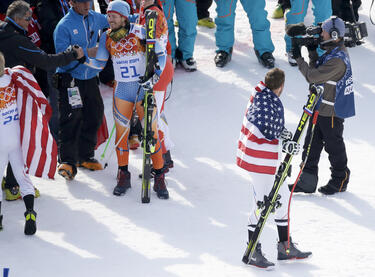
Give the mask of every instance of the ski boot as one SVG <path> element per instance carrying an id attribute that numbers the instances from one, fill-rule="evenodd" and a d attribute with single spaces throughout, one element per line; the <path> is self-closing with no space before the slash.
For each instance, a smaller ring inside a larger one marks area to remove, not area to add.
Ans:
<path id="1" fill-rule="evenodd" d="M 130 184 L 131 175 L 129 171 L 118 169 L 117 180 L 117 184 L 113 191 L 113 194 L 117 196 L 121 196 L 121 195 L 125 194 L 128 189 L 131 188 L 131 182 Z"/>
<path id="2" fill-rule="evenodd" d="M 25 219 L 25 226 L 24 231 L 25 235 L 34 235 L 37 229 L 36 226 L 36 217 L 37 215 L 35 211 L 33 210 L 28 210 L 24 213 Z"/>
<path id="3" fill-rule="evenodd" d="M 10 201 L 14 201 L 20 199 L 21 199 L 21 197 L 19 187 L 18 185 L 17 185 L 10 188 L 5 188 L 5 200 Z"/>
<path id="4" fill-rule="evenodd" d="M 351 171 L 347 168 L 345 171 L 345 176 L 342 177 L 332 176 L 333 174 L 332 173 L 331 178 L 327 184 L 327 185 L 321 187 L 317 190 L 323 194 L 328 195 L 332 195 L 338 192 L 342 192 L 346 191 L 348 182 L 349 182 L 350 172 Z"/>
<path id="5" fill-rule="evenodd" d="M 258 243 L 256 246 L 255 250 L 248 264 L 256 267 L 268 270 L 270 270 L 274 268 L 275 264 L 267 260 L 261 250 L 261 243 Z"/>
<path id="6" fill-rule="evenodd" d="M 203 18 L 198 20 L 197 24 L 200 26 L 206 27 L 212 29 L 216 27 L 216 26 L 212 18 L 208 17 L 207 18 Z"/>
<path id="7" fill-rule="evenodd" d="M 168 199 L 169 197 L 169 193 L 166 186 L 165 181 L 165 174 L 163 173 L 159 173 L 161 174 L 156 174 L 154 177 L 154 183 L 153 190 L 157 193 L 157 197 L 161 199 Z"/>
<path id="8" fill-rule="evenodd" d="M 284 17 L 284 11 L 281 5 L 282 4 L 278 4 L 276 7 L 276 8 L 273 12 L 271 18 L 275 19 L 279 19 Z"/>
<path id="9" fill-rule="evenodd" d="M 197 66 L 196 62 L 193 57 L 190 58 L 185 60 L 181 60 L 180 63 L 187 72 L 192 72 L 197 70 Z"/>
<path id="10" fill-rule="evenodd" d="M 280 260 L 284 260 L 301 259 L 305 259 L 311 256 L 313 252 L 303 252 L 296 248 L 295 244 L 292 242 L 292 238 L 290 238 L 290 243 L 289 252 L 287 252 L 288 248 L 288 241 L 278 242 L 277 246 L 278 254 L 277 259 Z"/>
<path id="11" fill-rule="evenodd" d="M 225 66 L 225 65 L 231 61 L 231 59 L 233 48 L 230 48 L 230 49 L 229 53 L 223 50 L 218 51 L 215 56 L 214 61 L 217 67 L 221 67 L 221 68 Z"/>
<path id="12" fill-rule="evenodd" d="M 69 164 L 64 163 L 60 165 L 59 164 L 58 170 L 58 174 L 60 175 L 67 180 L 73 180 L 77 173 L 77 169 L 76 166 L 73 166 Z"/>
<path id="13" fill-rule="evenodd" d="M 83 167 L 92 171 L 101 170 L 103 170 L 103 168 L 101 164 L 94 158 L 89 158 L 83 161 L 80 161 L 78 164 L 79 167 Z"/>
<path id="14" fill-rule="evenodd" d="M 317 185 L 318 181 L 318 176 L 314 174 L 309 173 L 305 171 L 303 171 L 295 187 L 294 192 L 298 193 L 299 192 L 310 193 L 314 193 L 316 190 Z M 292 190 L 293 184 L 289 184 L 288 186 L 290 191 Z"/>
<path id="15" fill-rule="evenodd" d="M 270 69 L 274 67 L 275 59 L 272 54 L 273 53 L 268 52 L 264 52 L 261 56 L 259 52 L 260 51 L 255 50 L 255 53 L 258 59 L 259 63 L 260 63 L 265 67 Z"/>

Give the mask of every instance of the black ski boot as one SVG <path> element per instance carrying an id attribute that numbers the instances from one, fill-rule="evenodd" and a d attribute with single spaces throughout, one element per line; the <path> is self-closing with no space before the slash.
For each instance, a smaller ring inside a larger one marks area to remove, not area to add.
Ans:
<path id="1" fill-rule="evenodd" d="M 288 241 L 278 242 L 277 247 L 278 252 L 278 256 L 277 259 L 280 260 L 302 259 L 305 259 L 312 255 L 312 252 L 303 252 L 296 248 L 295 244 L 292 242 L 292 238 L 290 238 L 290 243 L 289 252 L 287 252 L 288 248 Z"/>
<path id="2" fill-rule="evenodd" d="M 36 224 L 36 217 L 37 215 L 35 211 L 33 210 L 28 210 L 24 213 L 25 219 L 25 226 L 24 231 L 25 235 L 33 235 L 35 234 L 37 229 Z"/>
<path id="3" fill-rule="evenodd" d="M 328 185 L 323 186 L 318 189 L 319 192 L 326 195 L 332 195 L 338 192 L 342 192 L 346 191 L 349 180 L 350 174 L 350 170 L 347 168 L 344 172 L 344 174 L 339 174 L 344 176 L 336 176 L 336 174 L 332 173 L 331 178 L 327 184 Z"/>
<path id="4" fill-rule="evenodd" d="M 294 192 L 314 193 L 316 190 L 317 185 L 318 181 L 318 176 L 314 174 L 309 173 L 305 171 L 303 171 L 295 187 Z M 288 186 L 290 191 L 292 190 L 293 184 L 289 184 Z"/>
<path id="5" fill-rule="evenodd" d="M 126 193 L 126 191 L 131 187 L 130 178 L 131 180 L 131 175 L 129 171 L 118 169 L 117 180 L 117 184 L 113 191 L 113 194 L 117 196 L 120 196 Z"/>
<path id="6" fill-rule="evenodd" d="M 269 270 L 274 268 L 275 264 L 267 260 L 263 254 L 261 250 L 261 245 L 262 244 L 258 243 L 253 254 L 253 255 L 248 263 L 250 265 Z"/>
<path id="7" fill-rule="evenodd" d="M 255 53 L 258 59 L 259 63 L 260 63 L 265 67 L 270 69 L 274 67 L 275 62 L 275 58 L 273 57 L 272 53 L 268 52 L 265 52 L 260 56 L 259 52 L 256 50 L 255 49 Z"/>
<path id="8" fill-rule="evenodd" d="M 218 51 L 215 56 L 214 61 L 217 67 L 221 67 L 221 68 L 225 66 L 225 65 L 231 61 L 231 58 L 233 49 L 231 46 L 229 53 L 223 50 Z"/>
<path id="9" fill-rule="evenodd" d="M 161 174 L 156 174 L 154 177 L 154 183 L 153 190 L 157 193 L 157 197 L 161 199 L 168 199 L 169 197 L 169 193 L 166 186 L 165 181 L 165 174 L 163 173 L 159 173 Z"/>

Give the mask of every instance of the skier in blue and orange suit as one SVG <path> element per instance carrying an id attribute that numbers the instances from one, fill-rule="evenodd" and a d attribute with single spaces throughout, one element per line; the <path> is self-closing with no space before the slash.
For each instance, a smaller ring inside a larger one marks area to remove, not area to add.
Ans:
<path id="1" fill-rule="evenodd" d="M 99 44 L 99 48 L 95 59 L 90 59 L 88 63 L 91 67 L 100 69 L 104 67 L 109 57 L 111 57 L 113 64 L 116 84 L 114 88 L 113 112 L 116 126 L 116 142 L 117 146 L 116 150 L 119 168 L 117 178 L 117 184 L 113 191 L 114 195 L 121 195 L 125 193 L 127 189 L 131 187 L 130 182 L 130 173 L 128 170 L 129 150 L 128 145 L 128 138 L 129 122 L 132 116 L 134 105 L 139 118 L 143 118 L 144 114 L 141 104 L 144 97 L 144 88 L 152 88 L 160 78 L 166 63 L 167 57 L 165 47 L 161 45 L 160 40 L 156 40 L 155 49 L 158 59 L 159 68 L 149 80 L 144 80 L 140 83 L 140 78 L 144 74 L 146 66 L 145 51 L 145 47 L 142 42 L 145 38 L 145 28 L 138 24 L 129 23 L 130 7 L 125 1 L 117 0 L 109 3 L 107 14 L 110 29 L 101 36 Z M 160 142 L 158 138 L 156 110 L 153 116 L 152 128 L 154 132 L 154 136 L 157 140 L 155 151 L 151 156 L 155 171 L 154 182 L 154 188 L 159 198 L 165 199 L 169 198 L 169 194 L 165 184 L 164 175 L 162 168 L 164 164 L 162 154 Z"/>

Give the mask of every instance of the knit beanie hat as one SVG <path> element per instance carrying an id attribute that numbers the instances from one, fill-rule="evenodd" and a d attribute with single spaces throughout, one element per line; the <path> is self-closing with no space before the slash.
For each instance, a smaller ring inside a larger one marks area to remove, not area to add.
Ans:
<path id="1" fill-rule="evenodd" d="M 114 12 L 112 13 L 116 13 L 124 17 L 128 17 L 130 14 L 130 8 L 129 4 L 121 0 L 116 0 L 111 2 L 110 2 L 107 9 L 107 13 Z"/>

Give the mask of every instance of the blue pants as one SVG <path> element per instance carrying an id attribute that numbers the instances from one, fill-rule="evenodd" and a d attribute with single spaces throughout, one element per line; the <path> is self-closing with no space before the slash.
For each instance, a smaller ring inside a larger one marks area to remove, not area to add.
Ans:
<path id="1" fill-rule="evenodd" d="M 267 18 L 267 12 L 265 9 L 265 0 L 240 0 L 244 9 L 247 14 L 252 31 L 254 47 L 261 55 L 265 52 L 270 52 L 271 54 L 274 50 L 274 46 L 271 39 L 270 28 L 270 24 Z M 233 47 L 234 41 L 234 32 L 235 12 L 237 0 L 215 0 L 217 5 L 216 12 L 217 12 L 217 16 L 215 20 L 217 27 L 215 35 L 216 41 L 217 51 L 222 50 L 228 52 L 231 47 Z"/>
<path id="2" fill-rule="evenodd" d="M 194 47 L 196 36 L 197 34 L 196 27 L 198 19 L 197 16 L 197 12 L 195 0 L 162 0 L 163 7 L 164 13 L 166 17 L 168 25 L 169 37 L 169 41 L 171 45 L 172 54 L 172 58 L 176 57 L 175 56 L 175 52 L 177 48 L 182 52 L 183 60 L 193 57 Z M 178 33 L 178 47 L 177 44 L 174 28 L 173 15 L 176 8 L 176 16 L 179 24 Z"/>
<path id="3" fill-rule="evenodd" d="M 294 24 L 298 23 L 303 22 L 308 8 L 309 0 L 291 0 L 291 7 L 290 11 L 286 15 L 286 24 Z M 332 6 L 331 1 L 325 0 L 312 0 L 313 7 L 312 8 L 315 19 L 314 22 L 315 25 L 320 22 L 324 21 L 332 15 Z M 286 50 L 288 52 L 290 52 L 292 47 L 291 39 L 292 38 L 285 34 Z M 320 49 L 319 54 L 322 54 L 321 51 Z"/>

